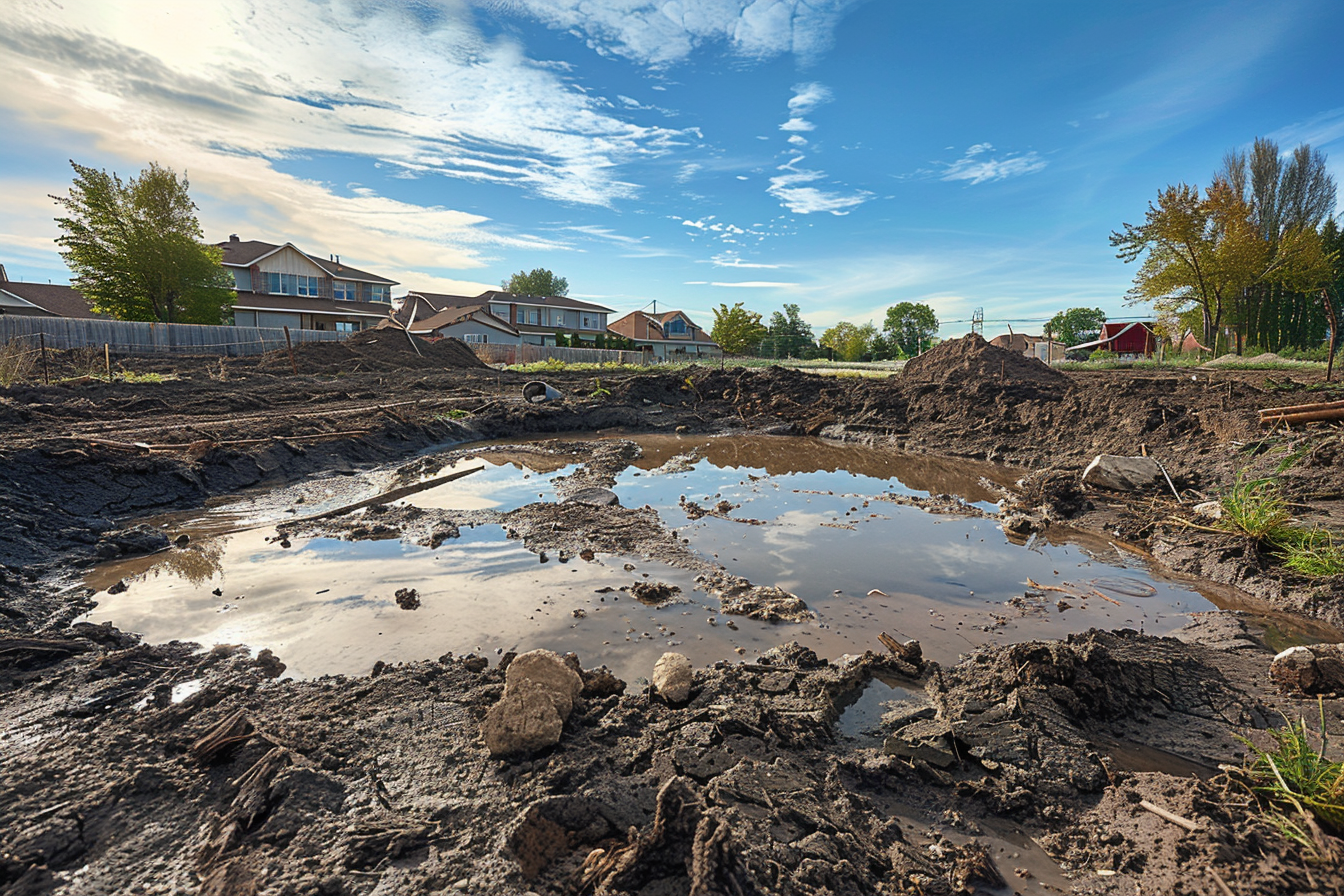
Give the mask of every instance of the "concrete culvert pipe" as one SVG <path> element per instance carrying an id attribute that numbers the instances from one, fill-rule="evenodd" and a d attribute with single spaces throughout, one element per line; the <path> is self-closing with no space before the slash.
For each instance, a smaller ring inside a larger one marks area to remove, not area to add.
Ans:
<path id="1" fill-rule="evenodd" d="M 526 402 L 536 403 L 559 400 L 563 398 L 563 394 L 554 388 L 540 381 L 532 381 L 525 384 L 523 388 L 523 396 Z"/>

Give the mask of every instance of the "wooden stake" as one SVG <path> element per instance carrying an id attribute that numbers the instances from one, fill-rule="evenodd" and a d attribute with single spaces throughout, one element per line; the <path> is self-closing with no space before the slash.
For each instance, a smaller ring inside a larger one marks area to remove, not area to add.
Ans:
<path id="1" fill-rule="evenodd" d="M 40 340 L 42 364 L 43 368 L 44 382 L 45 385 L 50 385 L 50 381 L 47 354 L 45 342 L 45 333 L 39 333 Z"/>
<path id="2" fill-rule="evenodd" d="M 112 374 L 110 364 L 110 345 L 105 342 L 105 367 L 107 376 L 107 380 L 109 384 L 112 382 Z"/>
<path id="3" fill-rule="evenodd" d="M 283 329 L 286 341 L 289 356 L 294 375 L 298 376 L 298 371 L 291 340 L 290 332 L 287 324 Z"/>

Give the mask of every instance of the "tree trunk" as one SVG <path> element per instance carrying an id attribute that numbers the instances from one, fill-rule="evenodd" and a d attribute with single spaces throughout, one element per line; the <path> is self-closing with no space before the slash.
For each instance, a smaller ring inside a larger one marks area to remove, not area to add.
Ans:
<path id="1" fill-rule="evenodd" d="M 1329 325 L 1329 343 L 1326 382 L 1332 382 L 1333 370 L 1338 333 L 1338 315 L 1333 302 L 1330 297 L 1328 288 L 1322 288 L 1321 295 Z"/>

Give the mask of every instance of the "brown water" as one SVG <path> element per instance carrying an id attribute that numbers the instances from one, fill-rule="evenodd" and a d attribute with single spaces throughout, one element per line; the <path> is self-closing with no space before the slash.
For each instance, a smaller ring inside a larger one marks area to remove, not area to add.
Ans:
<path id="1" fill-rule="evenodd" d="M 494 525 L 471 528 L 434 550 L 393 541 L 293 540 L 289 549 L 269 541 L 270 527 L 212 536 L 245 520 L 271 522 L 380 492 L 391 476 L 330 477 L 171 525 L 194 534 L 192 547 L 97 569 L 88 579 L 100 604 L 88 619 L 111 622 L 158 642 L 173 639 L 270 647 L 297 676 L 366 673 L 373 664 L 474 652 L 489 656 L 538 647 L 577 652 L 587 665 L 605 663 L 630 682 L 647 676 L 660 653 L 677 649 L 699 665 L 754 656 L 793 639 L 828 657 L 879 649 L 878 632 L 920 640 L 931 658 L 947 663 L 976 645 L 1061 636 L 1095 626 L 1169 633 L 1213 603 L 1188 586 L 1151 576 L 1143 560 L 1107 543 L 1040 540 L 1013 545 L 991 519 L 933 514 L 882 497 L 952 493 L 992 511 L 993 483 L 1016 479 L 1016 471 L 967 461 L 929 458 L 800 438 L 756 437 L 691 438 L 637 437 L 645 456 L 620 475 L 614 489 L 626 506 L 650 505 L 697 551 L 757 584 L 778 585 L 799 595 L 819 614 L 815 622 L 791 626 L 719 615 L 716 600 L 694 589 L 689 573 L 639 558 L 604 555 L 594 561 L 544 562 Z M 491 453 L 483 471 L 406 499 L 412 504 L 452 509 L 509 508 L 556 497 L 550 478 L 572 471 L 578 459 L 542 459 L 522 450 L 508 459 Z M 657 610 L 612 590 L 647 578 L 679 586 L 687 602 Z M 691 522 L 678 505 L 682 496 L 709 506 L 723 499 L 740 505 L 730 516 L 763 520 L 763 526 L 710 516 Z M 416 588 L 422 605 L 412 612 L 398 608 L 395 591 Z M 1028 592 L 1027 579 L 1071 592 Z M 690 451 L 702 459 L 676 467 L 663 464 Z M 130 587 L 115 596 L 104 590 L 121 578 Z"/>

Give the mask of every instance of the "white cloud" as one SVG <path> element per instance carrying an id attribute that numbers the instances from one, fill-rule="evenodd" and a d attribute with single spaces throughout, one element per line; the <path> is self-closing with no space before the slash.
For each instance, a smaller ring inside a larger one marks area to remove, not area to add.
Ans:
<path id="1" fill-rule="evenodd" d="M 808 139 L 796 134 L 789 137 L 787 142 L 796 147 L 808 146 Z"/>
<path id="2" fill-rule="evenodd" d="M 1023 154 L 1009 154 L 1001 158 L 987 156 L 995 149 L 989 142 L 971 146 L 962 158 L 947 165 L 942 172 L 941 179 L 945 181 L 968 181 L 972 184 L 996 181 L 1037 172 L 1047 167 L 1047 162 L 1034 151 Z"/>
<path id="3" fill-rule="evenodd" d="M 128 160 L 125 175 L 152 159 L 189 174 L 205 225 L 239 231 L 246 220 L 257 238 L 289 238 L 315 252 L 337 247 L 353 261 L 356 250 L 408 271 L 435 267 L 480 268 L 499 248 L 564 248 L 553 241 L 509 231 L 479 215 L 379 198 L 371 189 L 342 189 L 293 176 L 278 169 L 309 154 L 346 153 L 412 177 L 441 176 L 513 186 L 546 199 L 604 207 L 639 191 L 615 173 L 626 163 L 665 154 L 691 139 L 690 133 L 632 124 L 613 116 L 604 100 L 589 98 L 554 67 L 528 60 L 515 41 L 482 37 L 463 2 L 452 0 L 415 10 L 399 6 L 375 8 L 357 0 L 281 3 L 241 0 L 185 5 L 167 0 L 139 3 L 133 16 L 122 6 L 89 0 L 12 0 L 0 6 L 0 107 L 19 120 L 75 133 L 106 157 Z"/>
<path id="4" fill-rule="evenodd" d="M 809 132 L 815 130 L 815 125 L 811 122 L 805 119 L 795 117 L 789 119 L 778 127 L 780 130 L 788 132 Z"/>
<path id="5" fill-rule="evenodd" d="M 834 98 L 830 89 L 817 82 L 798 84 L 794 86 L 795 96 L 789 100 L 788 107 L 791 114 L 796 115 L 805 115 L 821 105 L 829 102 Z"/>
<path id="6" fill-rule="evenodd" d="M 845 192 L 826 190 L 808 185 L 826 179 L 823 172 L 799 168 L 798 164 L 805 159 L 800 154 L 776 169 L 787 173 L 770 178 L 770 185 L 767 191 L 791 211 L 798 214 L 825 212 L 842 216 L 867 201 L 873 194 L 864 190 Z"/>
<path id="7" fill-rule="evenodd" d="M 795 282 L 773 281 L 751 281 L 729 282 L 716 282 L 708 284 L 715 287 L 730 288 L 787 288 L 797 286 Z"/>
<path id="8" fill-rule="evenodd" d="M 726 43 L 736 54 L 753 59 L 765 59 L 788 53 L 809 60 L 830 46 L 834 27 L 846 11 L 862 0 L 652 0 L 480 0 L 482 6 L 495 11 L 527 14 L 553 28 L 572 31 L 586 39 L 590 47 L 600 54 L 620 56 L 658 69 L 683 61 L 698 47 L 717 42 Z"/>
<path id="9" fill-rule="evenodd" d="M 780 264 L 757 263 L 744 261 L 735 252 L 724 252 L 711 258 L 710 263 L 716 267 L 746 269 L 779 269 L 787 266 Z"/>

